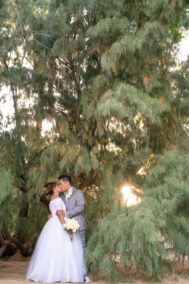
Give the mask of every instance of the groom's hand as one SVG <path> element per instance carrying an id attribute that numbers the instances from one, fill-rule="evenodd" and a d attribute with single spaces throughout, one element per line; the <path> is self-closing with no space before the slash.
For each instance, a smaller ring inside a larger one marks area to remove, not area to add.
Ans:
<path id="1" fill-rule="evenodd" d="M 48 214 L 48 219 L 52 218 L 52 214 L 50 214 L 49 216 Z"/>

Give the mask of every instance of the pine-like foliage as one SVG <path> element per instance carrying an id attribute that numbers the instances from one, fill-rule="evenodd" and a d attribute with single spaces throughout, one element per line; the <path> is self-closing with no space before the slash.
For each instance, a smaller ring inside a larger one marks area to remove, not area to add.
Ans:
<path id="1" fill-rule="evenodd" d="M 14 195 L 13 196 L 12 191 L 13 183 L 12 178 L 9 172 L 2 168 L 0 168 L 0 189 L 1 187 L 0 196 L 0 226 L 2 221 L 2 220 L 7 217 L 7 214 L 9 210 L 10 209 L 9 204 L 12 199 Z"/>
<path id="2" fill-rule="evenodd" d="M 10 174 L 18 207 L 14 209 L 14 216 L 6 225 L 11 228 L 13 221 L 16 225 L 12 231 L 24 243 L 35 231 L 39 232 L 45 218 L 45 209 L 41 203 L 48 204 L 43 195 L 43 186 L 46 181 L 56 179 L 61 172 L 71 174 L 75 186 L 84 190 L 86 199 L 86 218 L 89 224 L 87 258 L 92 271 L 98 271 L 110 280 L 116 280 L 120 271 L 126 271 L 131 266 L 150 275 L 162 275 L 165 265 L 169 263 L 169 247 L 173 254 L 184 255 L 189 253 L 186 245 L 179 245 L 179 241 L 185 244 L 188 232 L 187 217 L 187 181 L 188 158 L 186 154 L 188 149 L 188 69 L 187 65 L 173 73 L 175 48 L 180 39 L 179 27 L 187 21 L 186 13 L 187 1 L 175 0 L 136 1 L 88 0 L 12 1 L 4 0 L 1 7 L 1 32 L 0 85 L 8 87 L 9 93 L 2 99 L 11 99 L 13 103 L 14 113 L 9 120 L 9 130 L 5 132 L 3 123 L 0 136 L 2 156 L 2 169 Z M 120 204 L 121 195 L 120 188 L 124 183 L 131 183 L 143 193 L 141 204 L 129 209 Z M 146 177 L 137 174 L 142 167 L 146 170 Z M 46 121 L 50 125 L 47 131 L 42 131 Z M 44 220 L 39 224 L 38 219 Z M 175 240 L 172 234 L 174 229 Z M 32 217 L 34 225 L 32 230 Z"/>
<path id="3" fill-rule="evenodd" d="M 188 184 L 189 182 L 188 177 L 189 159 L 188 155 L 182 154 L 178 151 L 174 150 L 166 153 L 157 160 L 158 164 L 147 171 L 144 183 L 144 195 L 140 204 L 136 207 L 123 210 L 122 208 L 113 210 L 109 215 L 100 222 L 89 242 L 87 256 L 88 263 L 91 263 L 94 270 L 98 268 L 102 274 L 107 275 L 111 281 L 119 271 L 123 271 L 121 267 L 135 267 L 136 270 L 141 271 L 149 275 L 162 276 L 165 267 L 171 265 L 170 255 L 174 254 L 178 257 L 189 255 L 188 237 L 189 233 L 188 215 L 189 189 Z"/>

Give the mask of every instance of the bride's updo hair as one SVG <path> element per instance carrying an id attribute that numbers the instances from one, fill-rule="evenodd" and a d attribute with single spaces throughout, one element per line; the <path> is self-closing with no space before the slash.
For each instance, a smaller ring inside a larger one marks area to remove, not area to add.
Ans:
<path id="1" fill-rule="evenodd" d="M 57 183 L 55 182 L 49 182 L 45 184 L 44 187 L 44 194 L 47 195 L 52 195 L 53 193 L 53 189 L 56 187 Z"/>

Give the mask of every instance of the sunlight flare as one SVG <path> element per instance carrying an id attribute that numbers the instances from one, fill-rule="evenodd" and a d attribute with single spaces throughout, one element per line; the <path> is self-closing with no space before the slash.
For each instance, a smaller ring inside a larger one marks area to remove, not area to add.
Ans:
<path id="1" fill-rule="evenodd" d="M 135 205 L 139 203 L 141 199 L 135 194 L 134 195 L 133 189 L 134 191 L 134 186 L 128 185 L 126 185 L 122 187 L 122 192 L 125 204 L 125 206 L 129 207 Z"/>

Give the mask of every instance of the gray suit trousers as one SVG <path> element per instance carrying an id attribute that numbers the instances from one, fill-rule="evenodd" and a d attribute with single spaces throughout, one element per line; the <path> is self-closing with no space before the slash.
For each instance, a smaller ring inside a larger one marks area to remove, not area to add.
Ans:
<path id="1" fill-rule="evenodd" d="M 80 230 L 82 231 L 79 231 L 81 240 L 82 242 L 83 250 L 85 253 L 86 245 L 85 230 Z M 86 265 L 84 265 L 84 278 L 88 276 L 88 267 L 87 269 Z"/>
<path id="2" fill-rule="evenodd" d="M 80 230 L 79 233 L 80 233 L 80 237 L 82 242 L 83 249 L 85 252 L 86 244 L 85 231 L 86 230 Z"/>

